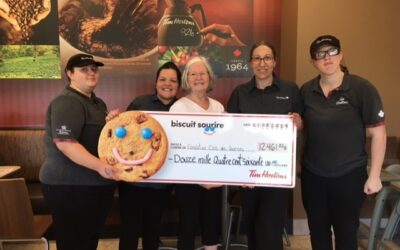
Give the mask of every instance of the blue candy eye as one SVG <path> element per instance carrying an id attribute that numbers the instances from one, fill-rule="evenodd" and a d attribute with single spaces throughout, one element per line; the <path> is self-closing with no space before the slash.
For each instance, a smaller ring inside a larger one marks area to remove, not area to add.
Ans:
<path id="1" fill-rule="evenodd" d="M 121 126 L 120 126 L 116 128 L 114 133 L 117 138 L 123 138 L 125 137 L 127 132 L 125 128 Z"/>
<path id="2" fill-rule="evenodd" d="M 141 131 L 141 135 L 143 139 L 147 139 L 146 140 L 151 138 L 153 134 L 152 130 L 148 128 L 143 128 Z"/>

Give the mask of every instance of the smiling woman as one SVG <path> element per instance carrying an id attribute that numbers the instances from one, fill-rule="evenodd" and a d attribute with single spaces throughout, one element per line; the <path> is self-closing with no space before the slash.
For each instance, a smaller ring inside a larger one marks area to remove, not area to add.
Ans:
<path id="1" fill-rule="evenodd" d="M 158 249 L 160 233 L 162 212 L 171 190 L 171 185 L 158 183 L 140 183 L 120 182 L 119 190 L 121 221 L 121 234 L 119 244 L 119 250 L 137 249 L 139 237 L 142 236 L 142 243 L 145 249 Z M 160 111 L 168 111 L 172 104 L 176 101 L 176 97 L 181 81 L 181 73 L 176 65 L 171 62 L 166 62 L 157 70 L 155 84 L 155 93 L 151 95 L 140 96 L 134 99 L 127 108 L 128 113 L 133 112 L 132 110 Z M 143 166 L 150 165 L 154 167 L 158 166 L 163 163 L 154 163 L 156 158 L 166 153 L 165 151 L 168 147 L 168 142 L 165 134 L 161 134 L 159 129 L 155 129 L 149 126 L 144 126 L 140 132 L 140 136 L 134 140 L 129 139 L 127 143 L 134 144 L 137 140 L 143 148 L 141 153 L 138 147 L 135 151 L 125 152 L 124 156 L 129 160 L 140 161 L 144 161 Z M 139 171 L 142 166 L 128 166 L 124 171 L 132 172 Z M 147 175 L 154 173 L 154 170 L 147 170 Z M 142 122 L 147 116 L 144 115 L 138 120 Z M 127 134 L 132 134 L 132 131 L 127 131 Z"/>
<path id="2" fill-rule="evenodd" d="M 344 57 L 339 39 L 331 35 L 323 35 L 316 38 L 310 45 L 309 52 L 313 66 L 318 71 L 318 75 L 304 84 L 301 89 L 301 93 L 304 105 L 305 142 L 302 163 L 301 181 L 303 202 L 307 215 L 313 249 L 332 249 L 332 235 L 334 234 L 336 249 L 357 249 L 357 240 L 360 214 L 362 206 L 367 194 L 377 193 L 382 187 L 380 176 L 386 145 L 385 115 L 383 108 L 382 101 L 376 88 L 367 80 L 342 70 L 341 63 Z M 372 137 L 371 142 L 371 159 L 369 162 L 366 150 L 366 134 Z M 367 176 L 367 162 L 371 163 L 371 169 Z M 335 190 L 334 194 L 329 190 Z"/>
<path id="3" fill-rule="evenodd" d="M 97 97 L 93 92 L 96 86 L 99 75 L 96 67 L 103 66 L 102 62 L 95 61 L 91 55 L 83 54 L 77 54 L 69 58 L 65 71 L 70 81 L 69 85 L 49 104 L 46 115 L 46 131 L 45 138 L 46 158 L 40 170 L 40 180 L 42 184 L 44 196 L 52 214 L 55 227 L 55 235 L 58 249 L 74 249 L 79 244 L 85 245 L 86 249 L 96 250 L 100 231 L 110 208 L 115 186 L 116 168 L 106 162 L 101 161 L 98 157 L 98 139 L 102 129 L 106 122 L 107 107 L 103 100 Z M 76 230 L 77 226 L 81 230 Z"/>
<path id="4" fill-rule="evenodd" d="M 273 45 L 264 41 L 260 41 L 251 48 L 249 57 L 254 77 L 248 82 L 241 85 L 234 89 L 229 99 L 227 107 L 229 113 L 270 114 L 292 114 L 294 122 L 298 128 L 301 127 L 301 119 L 299 114 L 302 112 L 302 105 L 298 88 L 295 83 L 282 80 L 276 77 L 274 71 L 276 64 L 276 52 Z M 253 189 L 245 188 L 241 188 L 241 199 L 243 210 L 245 231 L 247 235 L 249 249 L 283 249 L 282 234 L 291 190 L 286 188 L 276 188 L 258 187 Z M 254 161 L 247 159 L 243 159 L 243 164 L 248 164 L 257 166 L 261 166 L 260 162 Z M 261 209 L 264 213 L 258 213 Z"/>
<path id="5" fill-rule="evenodd" d="M 216 250 L 219 237 L 221 221 L 221 187 L 213 185 L 200 185 L 192 184 L 186 185 L 180 184 L 175 187 L 180 213 L 180 234 L 178 238 L 178 249 L 194 249 L 194 241 L 197 229 L 197 223 L 201 226 L 203 232 L 208 232 L 202 234 L 202 242 L 206 250 Z M 182 79 L 182 89 L 186 91 L 187 95 L 179 99 L 170 109 L 171 112 L 187 112 L 210 113 L 223 113 L 224 109 L 223 105 L 215 99 L 208 97 L 208 93 L 214 88 L 215 78 L 213 71 L 209 63 L 204 57 L 197 56 L 190 59 L 185 68 Z M 209 127 L 209 124 L 204 125 Z"/>

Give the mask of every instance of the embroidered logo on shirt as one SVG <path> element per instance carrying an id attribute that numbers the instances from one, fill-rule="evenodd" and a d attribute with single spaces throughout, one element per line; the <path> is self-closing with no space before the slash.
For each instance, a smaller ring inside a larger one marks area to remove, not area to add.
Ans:
<path id="1" fill-rule="evenodd" d="M 68 130 L 66 125 L 62 125 L 61 128 L 57 129 L 56 128 L 56 133 L 59 135 L 70 135 L 71 131 L 69 128 Z"/>
<path id="2" fill-rule="evenodd" d="M 289 98 L 289 96 L 276 96 L 276 99 L 284 100 L 288 100 Z"/>
<path id="3" fill-rule="evenodd" d="M 382 118 L 384 117 L 384 112 L 385 111 L 381 110 L 378 112 L 378 116 Z"/>
<path id="4" fill-rule="evenodd" d="M 336 105 L 343 105 L 348 104 L 348 103 L 347 99 L 346 101 L 344 97 L 340 97 L 340 98 L 336 103 Z"/>

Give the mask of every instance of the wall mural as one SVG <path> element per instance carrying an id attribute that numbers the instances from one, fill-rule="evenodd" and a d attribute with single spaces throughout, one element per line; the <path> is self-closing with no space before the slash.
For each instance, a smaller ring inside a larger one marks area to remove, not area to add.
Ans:
<path id="1" fill-rule="evenodd" d="M 0 78 L 60 78 L 62 70 L 58 61 L 61 46 L 62 67 L 71 55 L 80 52 L 92 54 L 106 63 L 109 75 L 144 75 L 152 73 L 159 65 L 171 60 L 183 68 L 191 56 L 202 55 L 209 59 L 218 76 L 231 77 L 249 75 L 247 60 L 248 45 L 253 43 L 251 30 L 247 28 L 253 26 L 253 1 L 245 0 L 230 0 L 229 7 L 224 0 L 203 1 L 181 0 L 57 0 L 0 0 Z"/>
<path id="2" fill-rule="evenodd" d="M 182 68 L 192 56 L 202 55 L 209 59 L 218 77 L 216 87 L 210 94 L 224 104 L 235 86 L 248 80 L 251 76 L 248 61 L 249 49 L 255 41 L 268 40 L 275 44 L 279 55 L 281 16 L 281 0 L 229 0 L 229 5 L 227 0 L 0 0 L 0 108 L 0 127 L 43 127 L 47 104 L 68 84 L 64 74 L 65 61 L 73 54 L 82 52 L 91 54 L 107 66 L 102 67 L 99 85 L 96 89 L 96 94 L 106 101 L 109 108 L 118 108 L 123 111 L 135 96 L 153 93 L 155 73 L 160 64 L 172 60 Z M 278 65 L 275 73 L 280 73 Z"/>
<path id="3" fill-rule="evenodd" d="M 108 74 L 115 75 L 127 75 L 132 76 L 152 74 L 159 65 L 170 60 L 183 67 L 192 55 L 202 55 L 208 58 L 219 76 L 242 76 L 248 73 L 246 58 L 247 54 L 247 46 L 241 39 L 251 44 L 251 31 L 247 28 L 253 26 L 252 1 L 245 0 L 230 0 L 230 6 L 222 13 L 221 8 L 227 2 L 223 0 L 204 1 L 166 0 L 124 0 L 118 1 L 108 0 L 104 1 L 94 0 L 59 0 L 59 9 L 60 34 L 63 62 L 71 55 L 77 52 L 91 53 L 108 66 Z M 216 20 L 217 24 L 208 20 Z"/>

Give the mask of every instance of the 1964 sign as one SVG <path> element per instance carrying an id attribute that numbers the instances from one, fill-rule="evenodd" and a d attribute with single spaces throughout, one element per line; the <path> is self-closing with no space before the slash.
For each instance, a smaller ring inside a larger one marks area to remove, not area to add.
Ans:
<path id="1" fill-rule="evenodd" d="M 295 186 L 296 140 L 296 130 L 291 115 L 266 115 L 232 114 L 177 113 L 160 112 L 147 112 L 160 122 L 167 134 L 169 145 L 169 152 L 164 165 L 159 172 L 145 182 L 190 183 L 211 183 L 233 185 L 248 185 L 282 187 L 290 188 Z"/>

